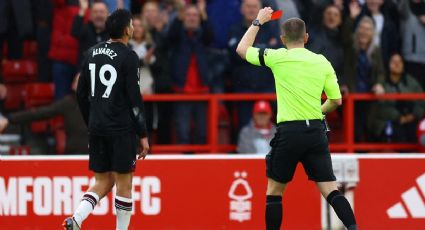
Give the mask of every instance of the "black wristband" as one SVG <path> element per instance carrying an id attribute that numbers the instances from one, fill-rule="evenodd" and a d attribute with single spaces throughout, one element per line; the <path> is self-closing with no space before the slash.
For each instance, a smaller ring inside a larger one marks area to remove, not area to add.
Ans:
<path id="1" fill-rule="evenodd" d="M 262 66 L 266 66 L 265 63 L 264 56 L 265 48 L 260 48 L 259 51 L 259 61 L 261 65 Z"/>

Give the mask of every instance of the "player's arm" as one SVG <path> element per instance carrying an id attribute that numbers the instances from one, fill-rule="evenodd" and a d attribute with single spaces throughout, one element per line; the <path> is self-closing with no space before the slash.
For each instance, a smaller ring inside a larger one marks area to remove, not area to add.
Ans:
<path id="1" fill-rule="evenodd" d="M 124 68 L 125 74 L 125 81 L 130 107 L 131 112 L 131 116 L 135 124 L 136 128 L 136 132 L 141 139 L 147 137 L 147 131 L 145 121 L 144 110 L 144 106 L 142 100 L 142 96 L 140 92 L 139 83 L 139 77 L 138 70 L 139 66 L 138 57 L 136 53 L 133 50 L 127 57 L 124 62 L 125 64 Z"/>
<path id="2" fill-rule="evenodd" d="M 322 113 L 326 114 L 335 110 L 338 106 L 342 105 L 342 98 L 340 90 L 338 83 L 337 77 L 334 70 L 329 62 L 326 64 L 328 65 L 328 69 L 325 81 L 324 90 L 327 97 L 327 99 L 324 104 L 323 103 L 321 107 Z"/>
<path id="3" fill-rule="evenodd" d="M 260 28 L 261 27 L 257 26 L 251 25 L 248 29 L 247 31 L 242 38 L 237 47 L 236 51 L 242 59 L 246 59 L 248 48 L 253 46 L 256 36 Z M 270 7 L 266 7 L 262 9 L 261 9 L 258 14 L 256 19 L 260 21 L 258 22 L 262 25 L 267 22 L 270 21 L 273 11 Z"/>

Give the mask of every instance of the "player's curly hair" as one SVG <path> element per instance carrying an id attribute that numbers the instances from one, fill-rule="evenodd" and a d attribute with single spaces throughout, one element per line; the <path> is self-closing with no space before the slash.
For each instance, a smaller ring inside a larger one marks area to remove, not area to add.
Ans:
<path id="1" fill-rule="evenodd" d="M 106 30 L 108 31 L 110 38 L 114 39 L 118 39 L 123 37 L 124 35 L 125 28 L 129 26 L 131 21 L 132 16 L 130 12 L 127 10 L 122 9 L 118 9 L 113 12 L 107 19 L 106 24 Z"/>

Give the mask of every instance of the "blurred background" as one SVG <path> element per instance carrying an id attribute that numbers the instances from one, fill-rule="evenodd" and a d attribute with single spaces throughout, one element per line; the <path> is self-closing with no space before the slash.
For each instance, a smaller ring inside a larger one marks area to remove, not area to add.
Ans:
<path id="1" fill-rule="evenodd" d="M 307 48 L 326 57 L 335 69 L 344 98 L 343 108 L 327 116 L 332 130 L 330 138 L 332 152 L 422 152 L 425 144 L 425 123 L 420 125 L 424 115 L 425 59 L 425 2 L 421 0 L 363 0 L 357 1 L 335 0 L 171 0 L 146 1 L 142 0 L 1 0 L 0 5 L 0 80 L 1 118 L 0 153 L 8 155 L 87 154 L 87 131 L 76 104 L 74 93 L 81 62 L 86 50 L 97 43 L 110 39 L 104 25 L 108 14 L 118 8 L 125 8 L 133 13 L 134 36 L 128 45 L 139 55 L 141 67 L 141 83 L 140 92 L 144 95 L 148 127 L 154 154 L 163 153 L 251 153 L 264 154 L 269 151 L 269 142 L 275 131 L 276 108 L 273 76 L 269 68 L 250 65 L 236 54 L 235 47 L 261 7 L 267 6 L 285 11 L 283 17 L 262 27 L 255 42 L 255 47 L 281 48 L 279 24 L 291 17 L 301 17 L 307 24 L 310 37 Z"/>

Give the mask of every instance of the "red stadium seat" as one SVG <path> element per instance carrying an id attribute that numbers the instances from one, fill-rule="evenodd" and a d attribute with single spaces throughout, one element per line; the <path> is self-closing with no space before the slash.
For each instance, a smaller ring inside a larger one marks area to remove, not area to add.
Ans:
<path id="1" fill-rule="evenodd" d="M 11 146 L 10 150 L 9 151 L 9 155 L 29 155 L 30 153 L 30 147 L 28 146 Z"/>
<path id="2" fill-rule="evenodd" d="M 34 41 L 25 41 L 24 43 L 24 47 L 23 54 L 26 59 L 36 59 L 37 51 L 37 43 Z"/>
<path id="3" fill-rule="evenodd" d="M 36 134 L 44 133 L 48 132 L 50 124 L 49 125 L 49 120 L 44 120 L 40 121 L 36 121 L 31 123 L 31 129 L 32 133 L 38 133 Z"/>
<path id="4" fill-rule="evenodd" d="M 7 96 L 4 102 L 4 108 L 9 111 L 12 110 L 17 110 L 23 108 L 24 102 L 24 93 L 26 84 L 6 84 L 7 92 L 8 90 Z"/>
<path id="5" fill-rule="evenodd" d="M 49 120 L 49 124 L 52 131 L 55 131 L 60 130 L 64 128 L 64 118 L 62 116 L 58 116 L 58 117 L 53 118 Z"/>
<path id="6" fill-rule="evenodd" d="M 35 80 L 37 76 L 37 65 L 35 61 L 27 60 L 3 60 L 2 63 L 3 75 L 3 79 L 4 83 L 13 83 L 26 82 L 30 82 Z"/>
<path id="7" fill-rule="evenodd" d="M 36 121 L 31 123 L 31 131 L 34 133 L 42 133 L 51 132 L 53 133 L 59 130 L 63 129 L 64 125 L 63 124 L 63 117 L 61 116 L 59 116 L 48 120 Z"/>
<path id="8" fill-rule="evenodd" d="M 56 153 L 59 154 L 64 154 L 65 150 L 66 140 L 66 135 L 63 129 L 58 129 L 60 130 L 56 130 L 54 136 L 55 136 L 56 144 Z"/>
<path id="9" fill-rule="evenodd" d="M 25 102 L 25 107 L 28 108 L 32 107 L 37 106 L 45 105 L 53 102 L 54 90 L 54 85 L 50 83 L 32 83 L 26 85 L 25 96 L 24 94 Z"/>

